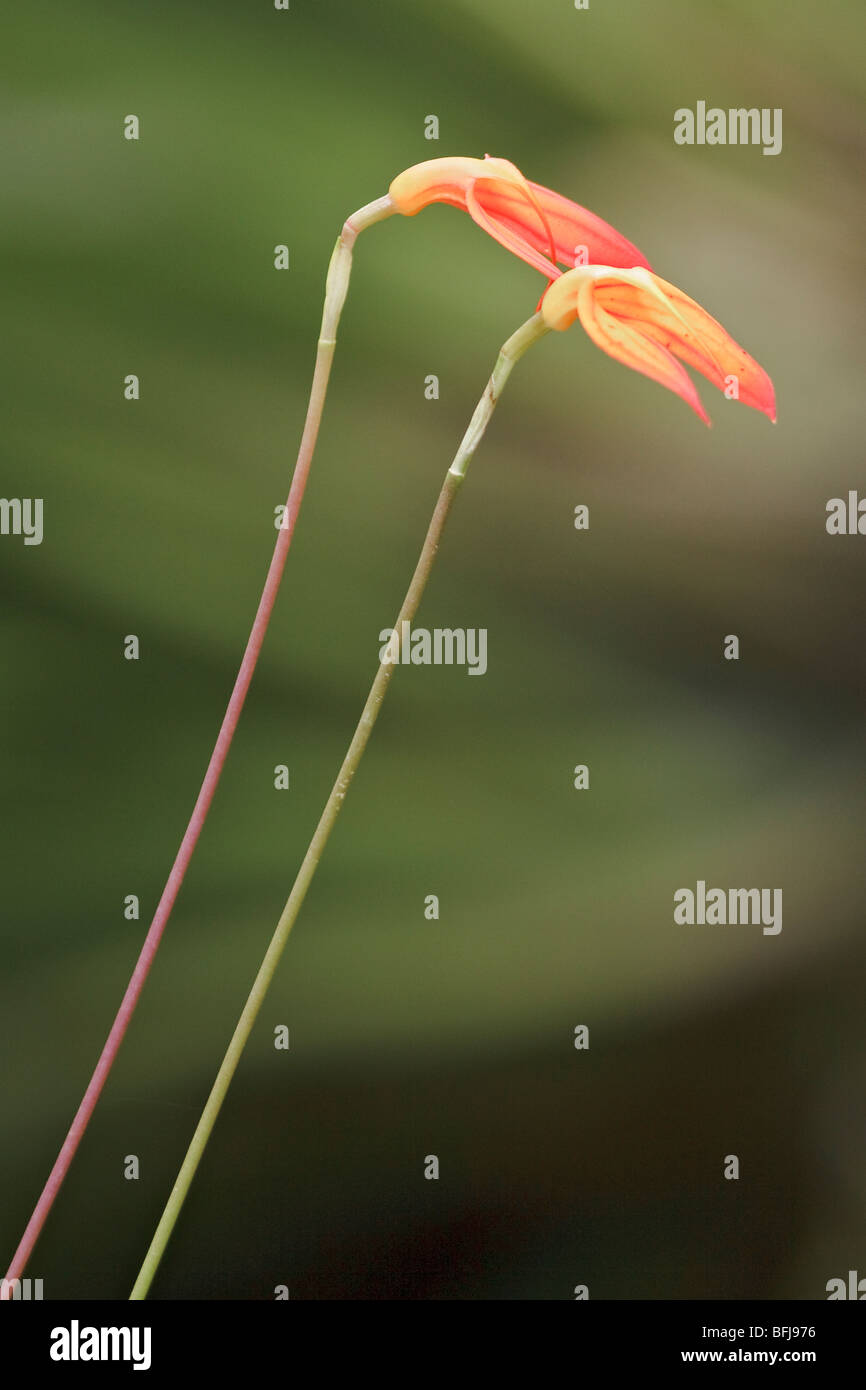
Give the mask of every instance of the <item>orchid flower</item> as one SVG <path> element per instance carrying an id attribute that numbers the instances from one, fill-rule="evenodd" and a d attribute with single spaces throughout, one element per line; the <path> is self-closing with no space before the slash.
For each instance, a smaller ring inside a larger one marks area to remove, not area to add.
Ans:
<path id="1" fill-rule="evenodd" d="M 468 212 L 477 225 L 505 247 L 553 281 L 562 274 L 559 266 L 593 263 L 624 267 L 649 266 L 644 255 L 612 226 L 588 210 L 544 186 L 532 183 L 508 160 L 487 156 L 483 159 L 464 157 L 438 158 L 415 165 L 397 176 L 390 185 L 389 196 L 397 212 L 411 217 L 433 202 L 447 203 Z"/>
<path id="2" fill-rule="evenodd" d="M 707 425 L 711 423 L 694 385 L 678 358 L 699 372 L 731 398 L 764 412 L 775 424 L 776 416 L 774 385 L 765 371 L 697 302 L 646 268 L 618 269 L 608 265 L 585 265 L 567 272 L 550 285 L 542 300 L 541 311 L 547 327 L 564 331 L 578 318 L 591 339 L 609 356 L 660 383 L 684 399 Z"/>

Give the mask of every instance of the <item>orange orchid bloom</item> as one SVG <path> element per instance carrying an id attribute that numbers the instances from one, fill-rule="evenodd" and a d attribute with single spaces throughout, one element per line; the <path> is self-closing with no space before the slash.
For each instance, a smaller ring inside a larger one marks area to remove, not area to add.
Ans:
<path id="1" fill-rule="evenodd" d="M 494 239 L 553 281 L 562 273 L 559 267 L 592 262 L 624 267 L 649 266 L 643 254 L 614 228 L 588 210 L 545 187 L 528 181 L 509 160 L 485 156 L 484 160 L 467 157 L 438 158 L 415 165 L 397 176 L 390 185 L 389 195 L 398 212 L 411 217 L 431 203 L 442 202 L 463 209 Z"/>
<path id="2" fill-rule="evenodd" d="M 682 397 L 708 425 L 709 421 L 694 384 L 677 357 L 701 373 L 728 396 L 764 412 L 775 424 L 776 416 L 774 385 L 767 374 L 699 304 L 647 268 L 619 269 L 611 266 L 585 265 L 563 274 L 547 289 L 540 308 L 547 327 L 565 331 L 577 317 L 592 340 L 611 357 L 653 379 Z"/>

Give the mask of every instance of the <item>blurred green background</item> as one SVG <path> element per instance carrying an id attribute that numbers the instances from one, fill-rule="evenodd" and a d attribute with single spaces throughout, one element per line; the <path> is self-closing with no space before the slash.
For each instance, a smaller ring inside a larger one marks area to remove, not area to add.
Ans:
<path id="1" fill-rule="evenodd" d="M 519 366 L 462 492 L 418 623 L 489 629 L 489 674 L 479 680 L 451 667 L 401 669 L 255 1032 L 153 1292 L 157 1298 L 266 1298 L 405 1299 L 564 1299 L 585 1282 L 592 1298 L 824 1298 L 827 1279 L 865 1267 L 863 539 L 825 534 L 826 500 L 866 486 L 862 457 L 863 28 L 854 1 L 596 0 L 582 13 L 567 0 L 295 0 L 286 14 L 265 2 L 22 6 L 4 25 L 2 278 L 3 495 L 45 498 L 44 544 L 0 538 L 4 789 L 0 1108 L 0 1246 L 11 1255 L 102 1046 L 197 791 L 257 602 L 303 421 L 328 258 L 341 221 L 410 164 L 442 154 L 498 154 L 612 221 L 769 369 L 780 399 L 777 427 L 699 382 L 715 426 L 708 432 L 680 400 L 599 353 L 580 330 L 548 338 Z M 29 1270 L 50 1298 L 126 1296 L 373 676 L 380 630 L 394 619 L 443 476 L 503 339 L 533 310 L 543 282 L 454 209 L 440 207 L 375 228 L 360 239 L 319 449 L 274 621 L 224 779 L 130 1034 Z M 702 878 L 712 885 L 783 887 L 784 930 L 673 926 L 673 892 Z M 697 104 L 784 108 L 784 151 L 675 146 L 673 111 Z M 721 659 L 725 634 L 740 635 L 740 662 Z M 590 765 L 590 791 L 572 790 L 574 764 Z M 123 920 L 125 894 L 141 895 L 141 921 Z M 141 376 L 140 402 L 122 399 L 126 373 Z M 138 144 L 121 138 L 127 113 L 141 118 Z M 290 766 L 291 790 L 273 790 L 275 764 Z M 291 1027 L 291 1051 L 273 1050 L 277 1023 Z M 290 246 L 291 270 L 273 269 L 275 244 Z M 740 1156 L 740 1181 L 722 1179 L 727 1153 Z M 138 663 L 122 659 L 126 633 L 141 640 Z M 139 1155 L 140 1181 L 123 1180 L 125 1155 Z M 574 531 L 576 504 L 590 506 L 590 531 Z M 440 1181 L 422 1178 L 428 1153 L 440 1156 Z M 590 1026 L 588 1053 L 571 1043 L 578 1023 Z M 439 116 L 439 143 L 424 140 L 426 115 Z M 439 922 L 423 917 L 428 893 L 442 902 Z"/>

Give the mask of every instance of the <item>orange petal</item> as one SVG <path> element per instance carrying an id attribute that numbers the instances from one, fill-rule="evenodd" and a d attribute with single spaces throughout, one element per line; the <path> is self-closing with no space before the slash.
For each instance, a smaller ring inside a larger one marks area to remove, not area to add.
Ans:
<path id="1" fill-rule="evenodd" d="M 466 209 L 477 224 L 502 245 L 538 270 L 549 279 L 555 278 L 560 273 L 555 263 L 538 246 L 545 247 L 547 243 L 543 233 L 526 221 L 515 219 L 505 220 L 489 212 L 490 202 L 496 203 L 504 194 L 511 196 L 520 191 L 497 180 L 485 178 L 475 180 L 468 188 L 466 196 Z M 528 219 L 535 211 L 530 202 L 526 215 Z"/>
<path id="2" fill-rule="evenodd" d="M 471 180 L 484 173 L 484 160 L 467 157 L 445 157 L 422 162 L 404 171 L 393 180 L 389 188 L 389 195 L 400 213 L 412 217 L 432 202 L 445 202 L 465 208 L 465 192 Z"/>
<path id="3" fill-rule="evenodd" d="M 592 265 L 576 268 L 560 277 L 545 293 L 541 307 L 547 326 L 563 331 L 578 317 L 596 344 L 618 360 L 651 377 L 683 397 L 703 419 L 707 418 L 693 385 L 676 358 L 697 369 L 714 384 L 727 392 L 732 377 L 737 377 L 737 399 L 760 410 L 775 420 L 775 395 L 770 377 L 699 304 L 646 268 L 618 269 Z"/>
<path id="4" fill-rule="evenodd" d="M 648 267 L 649 263 L 641 251 L 611 225 L 590 211 L 550 189 L 530 182 L 529 187 L 536 195 L 552 232 L 559 262 L 569 267 L 574 267 L 577 247 L 586 246 L 590 263 L 615 267 L 631 268 L 637 266 Z"/>
<path id="5" fill-rule="evenodd" d="M 603 220 L 579 205 L 540 185 L 525 180 L 528 197 L 513 184 L 486 181 L 475 186 L 484 209 L 503 231 L 509 231 L 522 237 L 539 252 L 551 254 L 551 240 L 555 262 L 572 268 L 580 248 L 584 248 L 589 263 L 610 265 L 614 267 L 648 266 L 646 259 L 636 246 Z"/>
<path id="6" fill-rule="evenodd" d="M 559 274 L 557 263 L 571 268 L 583 247 L 587 261 L 617 267 L 648 266 L 644 255 L 614 228 L 579 205 L 542 186 L 529 182 L 515 165 L 506 160 L 487 156 L 482 160 L 466 157 L 440 158 L 420 163 L 394 178 L 388 192 L 398 211 L 411 217 L 432 202 L 442 202 L 465 209 L 489 235 L 552 280 Z"/>
<path id="7" fill-rule="evenodd" d="M 731 377 L 737 377 L 738 401 L 764 412 L 775 421 L 775 394 L 771 380 L 764 370 L 705 309 L 676 287 L 657 276 L 652 276 L 656 291 L 660 290 L 665 297 L 664 303 L 656 293 L 632 284 L 612 281 L 598 284 L 595 291 L 597 303 L 616 317 L 639 322 L 641 331 L 699 371 L 719 389 L 725 390 Z"/>
<path id="8" fill-rule="evenodd" d="M 647 376 L 674 392 L 687 402 L 705 423 L 711 423 L 691 379 L 683 367 L 665 346 L 643 333 L 641 327 L 612 314 L 598 302 L 595 284 L 586 279 L 581 286 L 578 295 L 578 312 L 582 326 L 596 345 L 616 360 Z"/>

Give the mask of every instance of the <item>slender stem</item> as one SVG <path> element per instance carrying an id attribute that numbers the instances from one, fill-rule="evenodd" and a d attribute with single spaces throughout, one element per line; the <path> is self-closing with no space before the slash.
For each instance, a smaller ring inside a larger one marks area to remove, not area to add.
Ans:
<path id="1" fill-rule="evenodd" d="M 262 1004 L 325 847 L 359 765 L 385 697 L 394 669 L 391 659 L 381 662 L 341 767 L 234 1032 L 129 1299 L 142 1300 L 146 1297 L 179 1215 Z M 394 627 L 395 634 L 403 633 L 402 622 L 411 622 L 418 608 L 437 555 L 444 527 L 454 500 L 514 364 L 532 343 L 548 331 L 538 312 L 504 344 L 492 374 L 442 486 L 417 565 Z"/>
<path id="2" fill-rule="evenodd" d="M 121 1045 L 145 983 L 214 796 L 244 704 L 278 592 L 313 457 L 335 349 L 337 327 L 348 288 L 354 243 L 359 232 L 397 211 L 387 195 L 363 207 L 346 221 L 332 255 L 327 276 L 324 308 L 312 385 L 304 428 L 283 519 L 243 658 L 193 811 L 126 990 L 92 1076 L 67 1135 L 15 1253 L 6 1276 L 8 1282 L 21 1276 L 84 1134 Z M 12 1297 L 9 1286 L 0 1284 L 0 1298 Z"/>

